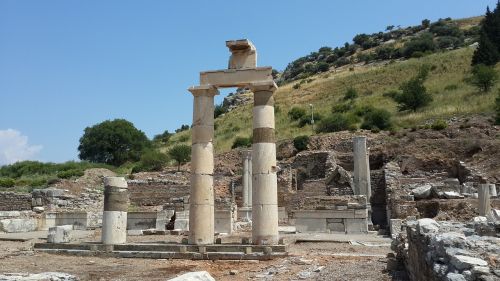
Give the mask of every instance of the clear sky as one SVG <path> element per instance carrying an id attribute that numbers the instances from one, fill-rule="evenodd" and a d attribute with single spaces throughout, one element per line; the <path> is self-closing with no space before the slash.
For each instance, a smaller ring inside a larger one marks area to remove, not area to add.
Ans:
<path id="1" fill-rule="evenodd" d="M 406 26 L 419 24 L 425 17 L 433 21 L 444 17 L 461 18 L 484 14 L 487 5 L 495 6 L 496 0 L 430 0 L 410 1 L 392 0 L 314 1 L 310 0 L 252 1 L 167 1 L 81 0 L 77 1 L 57 0 L 48 1 L 0 0 L 0 165 L 19 160 L 31 159 L 58 162 L 77 159 L 77 147 L 84 128 L 108 119 L 125 118 L 151 137 L 166 130 L 172 131 L 184 124 L 190 124 L 192 116 L 192 95 L 185 89 L 197 84 L 199 71 L 227 68 L 229 53 L 225 45 L 225 40 L 249 38 L 258 49 L 258 64 L 283 70 L 289 62 L 325 46 L 340 46 L 357 34 L 384 31 L 387 25 Z M 217 98 L 217 104 L 222 100 L 222 95 Z"/>

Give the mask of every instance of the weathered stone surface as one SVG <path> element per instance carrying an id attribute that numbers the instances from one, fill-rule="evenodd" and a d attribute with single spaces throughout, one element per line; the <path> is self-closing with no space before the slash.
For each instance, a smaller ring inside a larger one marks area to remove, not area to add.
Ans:
<path id="1" fill-rule="evenodd" d="M 448 273 L 445 280 L 450 281 L 467 281 L 463 275 L 462 274 L 454 273 Z"/>
<path id="2" fill-rule="evenodd" d="M 425 218 L 423 219 L 419 219 L 417 222 L 417 228 L 419 233 L 421 234 L 430 233 L 434 233 L 438 232 L 439 228 L 439 224 L 435 221 L 433 219 Z"/>
<path id="3" fill-rule="evenodd" d="M 488 264 L 487 262 L 481 259 L 462 255 L 455 255 L 451 257 L 451 264 L 456 268 L 460 270 L 463 270 L 472 268 L 475 266 L 487 266 Z"/>
<path id="4" fill-rule="evenodd" d="M 38 228 L 37 227 L 38 224 L 36 219 L 2 219 L 4 220 L 0 220 L 0 231 L 2 231 L 10 233 L 27 232 L 34 231 Z"/>
<path id="5" fill-rule="evenodd" d="M 453 191 L 446 191 L 444 192 L 443 193 L 444 198 L 449 199 L 460 199 L 464 197 L 457 192 Z"/>
<path id="6" fill-rule="evenodd" d="M 69 243 L 71 240 L 71 233 L 73 229 L 73 225 L 63 225 L 65 226 L 60 226 L 50 227 L 49 230 L 47 238 L 47 242 L 50 243 Z"/>
<path id="7" fill-rule="evenodd" d="M 429 198 L 431 194 L 432 186 L 428 184 L 426 184 L 413 189 L 412 188 L 412 193 L 416 199 L 424 199 Z"/>
<path id="8" fill-rule="evenodd" d="M 208 272 L 204 271 L 201 271 L 197 272 L 190 272 L 179 276 L 172 279 L 169 279 L 169 281 L 215 281 L 215 280 Z"/>
<path id="9" fill-rule="evenodd" d="M 75 276 L 66 273 L 56 272 L 46 272 L 42 273 L 33 274 L 23 273 L 13 273 L 4 275 L 0 274 L 0 280 L 3 281 L 57 281 L 78 281 L 79 279 Z"/>

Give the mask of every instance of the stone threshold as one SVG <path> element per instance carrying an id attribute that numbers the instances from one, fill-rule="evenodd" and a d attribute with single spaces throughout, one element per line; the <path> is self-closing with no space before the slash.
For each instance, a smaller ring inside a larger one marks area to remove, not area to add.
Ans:
<path id="1" fill-rule="evenodd" d="M 34 248 L 35 251 L 55 254 L 62 254 L 82 256 L 98 256 L 109 257 L 132 258 L 165 259 L 180 259 L 203 260 L 268 260 L 288 256 L 287 245 L 270 245 L 268 246 L 254 245 L 222 244 L 201 246 L 194 245 L 172 244 L 136 244 L 106 245 L 94 243 L 71 244 L 57 243 L 35 243 Z"/>

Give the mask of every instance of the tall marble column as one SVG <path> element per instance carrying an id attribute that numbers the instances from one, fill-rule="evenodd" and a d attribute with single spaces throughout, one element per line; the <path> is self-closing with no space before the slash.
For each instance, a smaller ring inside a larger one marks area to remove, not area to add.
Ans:
<path id="1" fill-rule="evenodd" d="M 193 108 L 192 142 L 191 167 L 191 178 L 189 224 L 189 235 L 188 240 L 189 244 L 205 245 L 214 243 L 214 195 L 213 180 L 214 164 L 213 145 L 214 123 L 214 96 L 219 94 L 217 88 L 210 86 L 199 86 L 188 88 L 194 97 Z"/>
<path id="2" fill-rule="evenodd" d="M 252 169 L 252 242 L 257 245 L 274 244 L 278 244 L 278 216 L 277 193 L 277 173 L 275 135 L 274 101 L 273 94 L 277 87 L 273 81 L 250 84 L 250 88 L 254 94 L 253 123 Z"/>
<path id="3" fill-rule="evenodd" d="M 366 195 L 368 203 L 370 203 L 371 193 L 371 184 L 370 173 L 369 158 L 368 151 L 366 145 L 366 136 L 358 136 L 353 138 L 354 164 L 354 195 Z"/>
<path id="4" fill-rule="evenodd" d="M 102 244 L 121 244 L 126 243 L 127 231 L 127 224 L 128 196 L 128 186 L 124 177 L 104 177 L 104 208 L 102 226 Z"/>
<path id="5" fill-rule="evenodd" d="M 248 184 L 251 179 L 251 174 L 249 177 L 249 166 L 250 158 L 249 154 L 252 152 L 248 150 L 244 150 L 243 153 L 243 162 L 242 181 L 242 185 L 243 189 L 242 190 L 242 194 L 243 200 L 242 207 L 248 207 L 251 203 L 249 200 L 249 194 L 248 196 L 249 190 L 249 184 Z"/>
<path id="6" fill-rule="evenodd" d="M 478 196 L 479 216 L 488 216 L 491 211 L 490 198 L 489 188 L 489 184 L 480 184 L 479 188 L 478 189 Z"/>

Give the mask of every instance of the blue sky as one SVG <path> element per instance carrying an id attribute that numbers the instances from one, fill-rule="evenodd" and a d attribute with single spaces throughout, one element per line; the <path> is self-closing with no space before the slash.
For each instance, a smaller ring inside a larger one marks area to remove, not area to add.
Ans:
<path id="1" fill-rule="evenodd" d="M 433 21 L 444 17 L 460 18 L 484 14 L 487 5 L 495 6 L 496 0 L 434 0 L 404 1 L 398 0 L 358 1 L 216 1 L 91 1 L 72 1 L 60 0 L 46 1 L 0 0 L 0 165 L 24 159 L 59 162 L 77 159 L 77 147 L 84 128 L 108 119 L 125 118 L 151 137 L 166 130 L 172 131 L 184 124 L 190 124 L 192 116 L 192 95 L 185 89 L 197 84 L 199 71 L 227 68 L 229 53 L 225 45 L 225 40 L 249 38 L 258 49 L 258 64 L 283 70 L 288 63 L 323 46 L 339 46 L 359 33 L 371 33 L 385 30 L 388 25 L 418 25 L 424 17 Z M 222 95 L 217 98 L 217 104 L 222 100 Z"/>

